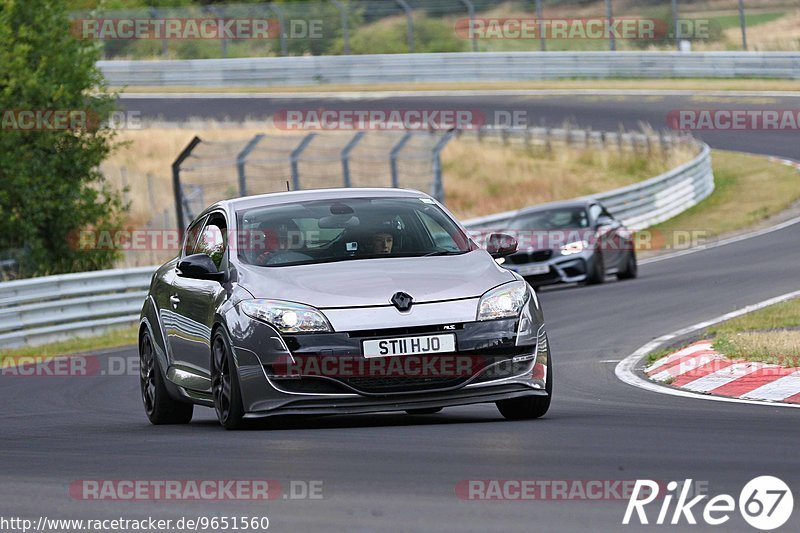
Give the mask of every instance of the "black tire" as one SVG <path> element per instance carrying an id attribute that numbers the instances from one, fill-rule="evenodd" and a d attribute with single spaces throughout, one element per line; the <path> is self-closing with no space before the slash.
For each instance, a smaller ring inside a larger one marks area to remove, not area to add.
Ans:
<path id="1" fill-rule="evenodd" d="M 631 250 L 626 258 L 626 261 L 624 269 L 618 272 L 616 275 L 619 280 L 623 280 L 632 279 L 636 278 L 638 274 L 638 264 L 636 256 L 635 251 Z"/>
<path id="2" fill-rule="evenodd" d="M 194 407 L 191 403 L 179 401 L 170 396 L 165 384 L 165 380 L 160 366 L 156 359 L 154 348 L 149 332 L 145 332 L 141 337 L 139 345 L 140 363 L 140 389 L 146 414 L 150 422 L 155 425 L 176 424 L 185 424 L 191 421 Z"/>
<path id="3" fill-rule="evenodd" d="M 217 330 L 212 338 L 211 355 L 211 370 L 212 392 L 215 411 L 221 425 L 228 430 L 244 428 L 244 410 L 241 397 L 241 390 L 230 344 L 226 336 L 221 330 Z"/>
<path id="4" fill-rule="evenodd" d="M 546 386 L 547 396 L 530 396 L 519 398 L 515 398 L 496 402 L 496 406 L 503 417 L 509 420 L 516 420 L 535 419 L 544 416 L 548 411 L 551 403 L 553 387 L 553 379 L 552 364 L 548 356 L 546 376 Z"/>
<path id="5" fill-rule="evenodd" d="M 440 407 L 435 407 L 433 408 L 426 408 L 412 409 L 406 410 L 406 413 L 410 415 L 425 415 L 434 414 L 439 412 L 444 408 Z"/>
<path id="6" fill-rule="evenodd" d="M 592 268 L 590 273 L 586 280 L 587 284 L 600 284 L 604 283 L 606 275 L 605 267 L 602 255 L 598 249 L 593 255 Z"/>

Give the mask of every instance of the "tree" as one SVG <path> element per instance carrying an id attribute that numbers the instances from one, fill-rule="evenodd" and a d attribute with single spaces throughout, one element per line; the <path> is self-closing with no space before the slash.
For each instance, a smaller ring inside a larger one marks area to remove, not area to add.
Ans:
<path id="1" fill-rule="evenodd" d="M 87 252 L 76 246 L 75 236 L 83 229 L 113 231 L 120 228 L 127 206 L 122 203 L 119 193 L 107 185 L 98 167 L 113 147 L 113 133 L 101 123 L 113 112 L 115 95 L 109 93 L 102 75 L 95 65 L 99 52 L 95 42 L 77 39 L 71 34 L 68 16 L 60 0 L 0 0 L 0 110 L 3 122 L 0 131 L 0 219 L 3 225 L 0 235 L 0 251 L 15 255 L 19 263 L 18 275 L 22 277 L 108 268 L 119 255 L 113 250 Z M 71 124 L 67 129 L 47 120 L 47 111 L 54 117 L 67 112 Z M 44 121 L 29 129 L 31 123 L 22 121 L 23 112 L 35 113 Z"/>

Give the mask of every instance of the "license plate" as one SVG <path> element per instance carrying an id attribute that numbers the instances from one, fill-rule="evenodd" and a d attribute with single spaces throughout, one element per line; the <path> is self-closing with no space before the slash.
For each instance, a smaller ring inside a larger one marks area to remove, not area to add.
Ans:
<path id="1" fill-rule="evenodd" d="M 368 340 L 364 341 L 362 346 L 364 357 L 385 357 L 407 355 L 442 353 L 449 353 L 455 351 L 455 334 L 442 334 L 440 335 L 434 335 L 386 339 Z"/>
<path id="2" fill-rule="evenodd" d="M 550 269 L 549 265 L 545 264 L 534 264 L 530 265 L 524 265 L 519 267 L 518 272 L 521 275 L 526 276 L 547 274 Z"/>

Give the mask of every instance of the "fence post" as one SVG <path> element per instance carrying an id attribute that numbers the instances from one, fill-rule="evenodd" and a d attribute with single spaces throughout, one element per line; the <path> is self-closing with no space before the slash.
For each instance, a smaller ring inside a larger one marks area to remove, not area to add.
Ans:
<path id="1" fill-rule="evenodd" d="M 680 46 L 681 36 L 680 34 L 681 24 L 678 18 L 679 16 L 678 5 L 677 0 L 671 0 L 671 4 L 673 23 L 674 27 L 675 41 L 676 49 L 680 52 Z"/>
<path id="2" fill-rule="evenodd" d="M 476 35 L 472 34 L 472 30 L 475 18 L 475 9 L 472 0 L 461 0 L 461 3 L 464 4 L 468 11 L 468 15 L 470 22 L 470 37 L 472 45 L 472 51 L 477 53 L 478 49 L 478 44 Z"/>
<path id="3" fill-rule="evenodd" d="M 544 32 L 544 23 L 542 19 L 543 16 L 542 11 L 542 0 L 536 0 L 536 11 L 537 25 L 537 29 L 539 33 L 540 43 L 540 47 L 541 51 L 547 51 L 546 42 Z"/>
<path id="4" fill-rule="evenodd" d="M 288 56 L 288 47 L 286 34 L 285 19 L 282 9 L 278 7 L 275 3 L 270 3 L 269 7 L 276 15 L 278 19 L 279 29 L 279 34 L 281 50 L 281 56 Z"/>
<path id="5" fill-rule="evenodd" d="M 225 13 L 224 12 L 224 6 L 207 6 L 203 9 L 206 9 L 212 13 L 219 21 L 223 21 Z M 221 58 L 227 58 L 227 40 L 224 35 L 224 32 L 221 32 L 222 36 L 220 40 L 221 44 Z"/>
<path id="6" fill-rule="evenodd" d="M 341 12 L 341 23 L 343 35 L 343 49 L 344 55 L 348 55 L 351 53 L 350 48 L 349 33 L 348 6 L 339 0 L 330 0 Z"/>
<path id="7" fill-rule="evenodd" d="M 403 136 L 392 148 L 390 152 L 390 159 L 391 179 L 392 187 L 396 188 L 399 187 L 399 179 L 397 165 L 397 157 L 399 153 L 410 139 L 412 135 L 412 132 L 406 132 Z"/>
<path id="8" fill-rule="evenodd" d="M 343 174 L 343 187 L 351 187 L 350 171 L 349 166 L 349 156 L 351 152 L 366 133 L 365 131 L 359 131 L 351 138 L 341 152 L 341 158 Z"/>
<path id="9" fill-rule="evenodd" d="M 165 38 L 162 36 L 161 43 L 161 55 L 165 57 L 168 55 L 168 44 Z M 153 19 L 159 19 L 159 14 L 158 9 L 154 7 L 150 7 L 149 10 L 150 14 Z"/>
<path id="10" fill-rule="evenodd" d="M 397 4 L 401 6 L 405 12 L 406 17 L 407 21 L 407 33 L 408 53 L 414 53 L 414 41 L 413 18 L 413 14 L 411 9 L 408 3 L 404 0 L 395 0 Z"/>
<path id="11" fill-rule="evenodd" d="M 433 149 L 433 172 L 432 195 L 435 199 L 441 203 L 444 203 L 444 193 L 442 175 L 440 156 L 441 152 L 454 135 L 455 130 L 451 129 L 441 137 Z"/>
<path id="12" fill-rule="evenodd" d="M 748 49 L 746 33 L 746 20 L 745 13 L 744 0 L 739 0 L 738 4 L 739 10 L 739 14 L 741 30 L 742 44 L 742 50 L 747 51 Z"/>
<path id="13" fill-rule="evenodd" d="M 606 17 L 608 21 L 609 26 L 613 28 L 613 12 L 612 7 L 611 0 L 605 0 L 606 8 Z M 609 32 L 609 47 L 610 51 L 616 51 L 616 44 L 613 30 Z"/>
<path id="14" fill-rule="evenodd" d="M 313 132 L 305 136 L 298 145 L 291 153 L 290 157 L 292 178 L 293 186 L 293 190 L 300 190 L 300 183 L 298 167 L 299 157 L 317 134 Z"/>
<path id="15" fill-rule="evenodd" d="M 173 185 L 173 189 L 175 202 L 176 218 L 176 224 L 180 230 L 185 229 L 183 208 L 182 203 L 182 190 L 180 180 L 180 166 L 190 155 L 195 148 L 202 140 L 196 135 L 178 156 L 172 165 Z"/>
<path id="16" fill-rule="evenodd" d="M 236 161 L 239 184 L 239 190 L 240 196 L 247 196 L 247 189 L 245 167 L 247 158 L 252 151 L 260 141 L 264 138 L 264 134 L 256 134 L 245 146 L 239 153 Z"/>

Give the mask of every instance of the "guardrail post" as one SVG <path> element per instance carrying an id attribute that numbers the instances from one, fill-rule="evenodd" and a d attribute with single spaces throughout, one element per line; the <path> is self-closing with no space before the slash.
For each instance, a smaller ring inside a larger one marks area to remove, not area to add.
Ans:
<path id="1" fill-rule="evenodd" d="M 239 184 L 239 190 L 240 196 L 247 196 L 246 174 L 245 171 L 246 159 L 259 142 L 264 138 L 264 134 L 258 134 L 252 139 L 251 139 L 239 153 L 236 161 Z"/>
<path id="2" fill-rule="evenodd" d="M 196 135 L 178 156 L 172 165 L 173 185 L 173 189 L 175 201 L 176 219 L 176 226 L 182 231 L 186 226 L 184 222 L 184 217 L 182 201 L 183 197 L 180 179 L 180 166 L 190 155 L 197 145 L 203 141 Z"/>
<path id="3" fill-rule="evenodd" d="M 343 187 L 351 187 L 350 171 L 349 166 L 349 156 L 351 152 L 367 132 L 359 131 L 351 138 L 341 152 L 341 158 L 343 174 Z"/>
<path id="4" fill-rule="evenodd" d="M 462 4 L 464 4 L 468 11 L 468 15 L 470 22 L 470 36 L 472 48 L 473 53 L 478 51 L 478 44 L 476 35 L 472 33 L 472 30 L 475 18 L 475 9 L 472 0 L 460 0 Z"/>
<path id="5" fill-rule="evenodd" d="M 288 48 L 286 32 L 285 19 L 284 14 L 282 9 L 278 7 L 275 3 L 270 3 L 269 7 L 276 15 L 278 19 L 279 29 L 279 36 L 282 56 L 288 56 Z"/>
<path id="6" fill-rule="evenodd" d="M 300 190 L 300 183 L 298 167 L 299 157 L 317 134 L 312 132 L 305 136 L 298 145 L 291 153 L 290 158 L 292 179 L 293 185 L 293 190 Z"/>
<path id="7" fill-rule="evenodd" d="M 410 132 L 406 132 L 402 138 L 393 146 L 390 152 L 390 161 L 391 179 L 392 187 L 399 188 L 399 179 L 397 165 L 397 157 L 399 153 L 410 139 L 413 134 Z"/>
<path id="8" fill-rule="evenodd" d="M 402 7 L 405 12 L 406 17 L 407 21 L 407 35 L 408 53 L 414 53 L 414 41 L 413 18 L 413 14 L 411 9 L 408 3 L 404 0 L 395 0 L 396 3 Z"/>
<path id="9" fill-rule="evenodd" d="M 330 0 L 340 11 L 341 15 L 341 23 L 343 35 L 343 51 L 344 55 L 350 55 L 351 51 L 350 48 L 349 33 L 348 6 L 339 0 Z"/>
<path id="10" fill-rule="evenodd" d="M 441 152 L 454 135 L 454 130 L 451 129 L 438 141 L 433 150 L 433 171 L 432 196 L 441 203 L 444 203 L 444 192 L 440 156 Z"/>

